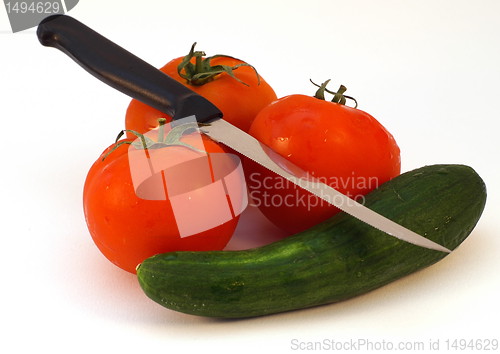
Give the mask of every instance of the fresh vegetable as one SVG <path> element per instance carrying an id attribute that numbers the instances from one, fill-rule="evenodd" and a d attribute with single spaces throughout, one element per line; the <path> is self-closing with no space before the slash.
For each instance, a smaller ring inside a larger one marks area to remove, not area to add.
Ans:
<path id="1" fill-rule="evenodd" d="M 144 261 L 139 267 L 137 274 L 141 287 L 150 298 L 169 309 L 202 316 L 235 318 L 264 315 L 340 301 L 365 293 L 435 263 L 448 254 L 422 248 L 394 238 L 344 213 L 340 213 L 306 231 L 259 248 L 237 251 L 193 252 L 174 252 L 157 255 Z M 452 250 L 457 248 L 469 235 L 481 216 L 486 200 L 485 184 L 472 168 L 461 165 L 434 165 L 417 169 L 403 174 L 384 184 L 366 196 L 365 205 L 379 213 Z"/>
<path id="2" fill-rule="evenodd" d="M 217 55 L 210 57 L 205 57 L 205 53 L 201 51 L 195 51 L 193 45 L 188 55 L 174 59 L 165 65 L 160 70 L 210 101 L 222 111 L 225 120 L 245 131 L 248 130 L 254 118 L 261 109 L 277 98 L 276 94 L 271 87 L 257 72 L 253 67 L 239 59 L 223 55 Z M 163 117 L 168 118 L 165 114 L 139 101 L 133 99 L 130 103 L 126 113 L 126 128 L 142 133 L 146 132 L 158 126 L 157 119 Z"/>
<path id="3" fill-rule="evenodd" d="M 94 241 L 100 250 L 109 260 L 122 269 L 135 273 L 136 266 L 145 259 L 158 253 L 179 250 L 206 251 L 223 249 L 231 238 L 238 222 L 239 215 L 231 211 L 226 222 L 222 222 L 208 230 L 190 235 L 181 234 L 180 227 L 181 218 L 175 212 L 171 200 L 173 188 L 183 194 L 190 202 L 192 197 L 206 206 L 202 215 L 190 215 L 184 214 L 194 212 L 190 206 L 180 205 L 186 209 L 181 216 L 187 216 L 188 221 L 199 226 L 204 217 L 212 215 L 220 216 L 228 213 L 228 197 L 225 193 L 221 196 L 222 202 L 218 204 L 214 198 L 213 189 L 202 188 L 207 183 L 213 187 L 216 177 L 214 171 L 213 159 L 217 156 L 218 164 L 232 165 L 234 161 L 220 145 L 202 135 L 196 134 L 183 135 L 169 145 L 160 143 L 168 140 L 160 138 L 161 132 L 152 131 L 157 135 L 150 135 L 145 150 L 141 139 L 137 139 L 131 146 L 133 139 L 123 140 L 107 148 L 92 166 L 86 178 L 83 195 L 84 211 L 89 230 Z M 233 191 L 239 180 L 244 192 L 244 179 L 233 179 Z M 155 167 L 158 172 L 148 170 L 147 165 Z M 189 168 L 186 169 L 174 169 L 183 164 Z M 172 181 L 179 181 L 175 187 L 169 184 Z M 165 163 L 173 167 L 166 172 Z M 131 175 L 135 168 L 135 178 Z M 138 186 L 138 177 L 142 183 Z"/>
<path id="4" fill-rule="evenodd" d="M 369 192 L 400 173 L 400 150 L 394 138 L 374 117 L 363 111 L 346 105 L 345 87 L 341 86 L 331 102 L 325 100 L 326 81 L 319 89 L 314 97 L 303 95 L 291 95 L 278 100 L 261 110 L 254 120 L 250 129 L 250 134 L 319 180 L 335 188 L 351 198 L 360 199 Z M 272 223 L 291 234 L 305 230 L 339 212 L 337 208 L 260 166 L 250 161 L 245 161 L 248 187 L 252 201 Z"/>

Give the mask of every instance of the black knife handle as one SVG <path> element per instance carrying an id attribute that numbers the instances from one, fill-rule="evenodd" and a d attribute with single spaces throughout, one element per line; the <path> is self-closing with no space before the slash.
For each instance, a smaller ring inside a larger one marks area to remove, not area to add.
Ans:
<path id="1" fill-rule="evenodd" d="M 199 122 L 206 122 L 222 116 L 220 110 L 212 103 L 154 67 L 101 35 L 77 20 L 67 15 L 55 15 L 45 18 L 38 26 L 37 35 L 41 45 L 57 48 L 68 55 L 90 73 L 110 86 L 176 119 L 182 118 L 194 115 Z"/>

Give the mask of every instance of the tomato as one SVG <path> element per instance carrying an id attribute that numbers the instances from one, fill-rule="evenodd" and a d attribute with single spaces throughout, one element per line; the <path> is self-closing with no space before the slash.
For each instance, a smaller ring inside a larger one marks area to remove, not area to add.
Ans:
<path id="1" fill-rule="evenodd" d="M 261 109 L 277 98 L 276 94 L 268 83 L 258 75 L 254 68 L 241 60 L 227 56 L 218 56 L 202 58 L 203 52 L 193 52 L 194 45 L 189 56 L 176 58 L 165 65 L 160 70 L 210 101 L 222 111 L 225 120 L 245 131 L 249 129 L 254 118 Z M 162 117 L 168 118 L 167 115 L 139 101 L 133 99 L 128 106 L 125 123 L 126 128 L 144 133 L 157 126 L 157 118 Z M 186 58 L 193 64 L 204 63 L 195 66 L 195 74 L 185 74 L 185 71 L 178 72 L 178 68 Z M 235 70 L 228 70 L 235 76 L 233 77 L 227 72 L 215 70 L 221 67 L 231 68 Z M 205 79 L 191 80 L 193 75 L 203 76 Z M 207 73 L 206 77 L 202 74 Z"/>
<path id="2" fill-rule="evenodd" d="M 176 145 L 145 150 L 128 144 L 112 145 L 106 149 L 90 169 L 86 178 L 83 195 L 84 212 L 89 231 L 95 243 L 100 250 L 113 264 L 134 274 L 136 268 L 144 259 L 159 253 L 182 250 L 202 251 L 223 249 L 230 239 L 237 225 L 239 214 L 229 208 L 227 190 L 222 196 L 223 205 L 214 198 L 214 189 L 206 188 L 208 182 L 202 180 L 202 176 L 207 176 L 209 187 L 217 186 L 214 182 L 220 177 L 215 176 L 214 168 L 211 161 L 218 155 L 220 163 L 234 166 L 234 162 L 222 147 L 204 136 L 199 135 L 196 139 L 187 134 L 181 141 L 194 148 Z M 188 235 L 181 232 L 181 222 L 186 227 L 213 225 L 213 219 L 218 219 L 216 225 L 197 233 Z M 174 167 L 154 174 L 149 171 L 137 170 L 143 163 L 162 169 L 162 164 L 167 163 Z M 203 202 L 202 211 L 193 209 L 187 200 L 192 198 L 201 198 Z M 189 181 L 190 184 L 181 184 L 174 193 L 171 185 L 172 175 L 178 181 Z M 172 201 L 175 193 L 183 196 L 184 204 Z M 233 186 L 244 188 L 244 184 L 236 185 L 245 179 L 242 175 L 241 180 L 233 179 Z M 175 170 L 174 166 L 181 166 L 186 163 L 186 168 Z M 203 155 L 194 149 L 204 150 L 208 153 Z M 180 205 L 181 210 L 177 215 L 174 209 Z M 130 143 L 132 138 L 120 141 Z M 139 177 L 141 184 L 137 187 Z"/>
<path id="3" fill-rule="evenodd" d="M 343 193 L 362 202 L 362 196 L 400 173 L 400 150 L 393 137 L 374 117 L 363 111 L 338 103 L 330 102 L 304 95 L 291 95 L 280 99 L 263 109 L 256 117 L 251 126 L 250 134 L 297 166 L 307 171 L 309 175 L 337 189 Z M 291 234 L 304 230 L 332 216 L 339 210 L 317 197 L 263 168 L 245 160 L 248 186 L 252 202 L 258 206 L 265 216 L 276 225 Z"/>

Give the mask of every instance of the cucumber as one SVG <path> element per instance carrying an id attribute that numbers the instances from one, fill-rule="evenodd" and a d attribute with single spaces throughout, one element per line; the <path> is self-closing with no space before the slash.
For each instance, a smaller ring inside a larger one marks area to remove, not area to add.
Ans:
<path id="1" fill-rule="evenodd" d="M 303 232 L 258 248 L 234 251 L 174 252 L 157 255 L 147 259 L 138 267 L 137 274 L 140 285 L 148 297 L 169 309 L 195 315 L 225 318 L 253 317 L 342 301 L 367 292 L 435 263 L 445 257 L 446 253 L 423 248 L 396 239 L 344 213 L 339 213 L 330 219 Z M 384 184 L 366 196 L 365 205 L 412 230 L 452 250 L 458 247 L 472 231 L 481 216 L 486 200 L 486 189 L 483 181 L 472 168 L 462 165 L 431 165 L 405 173 Z"/>

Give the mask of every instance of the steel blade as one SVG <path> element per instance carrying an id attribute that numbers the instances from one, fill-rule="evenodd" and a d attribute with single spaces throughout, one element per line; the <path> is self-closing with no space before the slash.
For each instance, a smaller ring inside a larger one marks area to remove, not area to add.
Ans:
<path id="1" fill-rule="evenodd" d="M 451 251 L 445 247 L 422 236 L 379 214 L 333 188 L 313 178 L 306 172 L 269 148 L 250 135 L 222 119 L 218 119 L 200 128 L 201 132 L 215 140 L 235 150 L 289 181 L 306 190 L 332 205 L 366 223 L 396 238 L 418 246 L 439 251 L 450 253 Z"/>

